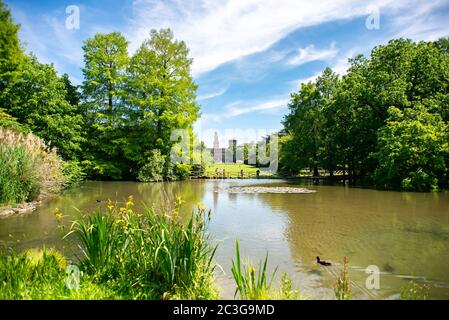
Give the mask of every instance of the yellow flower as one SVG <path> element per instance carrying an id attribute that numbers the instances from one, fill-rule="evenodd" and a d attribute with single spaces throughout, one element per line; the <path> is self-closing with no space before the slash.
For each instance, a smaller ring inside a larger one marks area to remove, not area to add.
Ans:
<path id="1" fill-rule="evenodd" d="M 181 198 L 183 197 L 177 196 L 176 197 L 176 203 L 179 207 L 182 203 L 186 202 Z"/>
<path id="2" fill-rule="evenodd" d="M 57 207 L 54 211 L 54 214 L 57 221 L 60 222 L 62 220 L 63 216 L 63 215 L 59 210 Z"/>
<path id="3" fill-rule="evenodd" d="M 126 203 L 126 207 L 128 208 L 134 206 L 133 198 L 134 197 L 130 195 L 128 198 L 127 202 Z"/>
<path id="4" fill-rule="evenodd" d="M 203 211 L 207 209 L 207 206 L 200 202 L 198 202 L 197 205 L 197 207 L 199 211 Z"/>

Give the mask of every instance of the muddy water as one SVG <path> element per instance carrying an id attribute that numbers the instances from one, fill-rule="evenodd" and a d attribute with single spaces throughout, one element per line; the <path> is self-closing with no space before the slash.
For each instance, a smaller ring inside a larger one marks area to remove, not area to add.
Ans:
<path id="1" fill-rule="evenodd" d="M 66 215 L 75 215 L 77 209 L 90 210 L 102 205 L 108 199 L 124 201 L 128 195 L 134 195 L 135 202 L 157 207 L 167 206 L 177 195 L 185 199 L 184 214 L 188 214 L 197 203 L 201 202 L 211 208 L 213 215 L 209 228 L 213 241 L 219 244 L 216 259 L 223 270 L 217 269 L 218 282 L 223 298 L 232 298 L 235 291 L 230 271 L 231 260 L 234 255 L 235 239 L 239 240 L 243 256 L 255 263 L 263 259 L 268 251 L 270 271 L 278 265 L 277 279 L 285 271 L 291 275 L 303 297 L 320 299 L 333 298 L 333 285 L 340 268 L 341 257 L 348 256 L 350 263 L 350 272 L 354 299 L 397 298 L 402 286 L 411 279 L 430 285 L 430 298 L 449 299 L 449 193 L 407 193 L 379 191 L 338 186 L 307 186 L 317 192 L 309 194 L 272 194 L 228 193 L 227 188 L 231 186 L 262 184 L 266 186 L 283 186 L 296 187 L 293 183 L 269 180 L 199 180 L 181 182 L 146 184 L 127 182 L 87 182 L 78 188 L 46 202 L 37 210 L 29 214 L 0 219 L 0 241 L 19 249 L 27 247 L 54 246 L 70 252 L 70 244 L 63 242 L 52 212 L 57 208 Z M 380 290 L 368 290 L 365 285 L 368 274 L 364 271 L 371 264 L 380 270 Z M 317 255 L 333 263 L 333 267 L 319 267 L 314 260 Z"/>

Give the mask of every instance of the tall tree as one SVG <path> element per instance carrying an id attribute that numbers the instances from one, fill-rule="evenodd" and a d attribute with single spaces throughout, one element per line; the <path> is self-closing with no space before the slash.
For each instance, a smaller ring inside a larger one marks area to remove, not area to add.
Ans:
<path id="1" fill-rule="evenodd" d="M 14 24 L 10 11 L 4 3 L 0 0 L 0 107 L 4 106 L 4 102 L 2 102 L 2 98 L 6 93 L 7 90 L 17 78 L 20 72 L 20 67 L 23 60 L 23 54 L 19 39 L 18 37 L 19 25 Z"/>
<path id="2" fill-rule="evenodd" d="M 189 129 L 199 116 L 199 106 L 195 103 L 197 86 L 194 82 L 190 73 L 190 69 L 192 62 L 188 55 L 189 51 L 185 43 L 174 39 L 173 33 L 168 29 L 162 29 L 158 31 L 152 29 L 149 39 L 144 41 L 140 48 L 131 59 L 129 70 L 129 80 L 128 85 L 129 101 L 133 111 L 133 125 L 139 125 L 140 145 L 144 148 L 144 152 L 154 148 L 160 149 L 164 155 L 168 154 L 171 148 L 170 135 L 174 129 Z"/>
<path id="3" fill-rule="evenodd" d="M 80 150 L 80 144 L 83 140 L 81 133 L 82 115 L 78 114 L 76 106 L 70 105 L 66 100 L 66 93 L 64 81 L 58 76 L 53 65 L 43 64 L 39 63 L 35 57 L 32 56 L 27 58 L 20 76 L 12 85 L 5 97 L 7 102 L 5 110 L 22 124 L 29 128 L 37 135 L 49 143 L 51 147 L 56 147 L 63 158 L 68 159 L 76 158 Z"/>
<path id="4" fill-rule="evenodd" d="M 117 32 L 106 34 L 97 34 L 92 38 L 86 40 L 83 47 L 85 66 L 83 70 L 84 80 L 82 84 L 83 100 L 83 108 L 87 125 L 87 131 L 90 138 L 85 148 L 85 159 L 84 163 L 91 176 L 101 178 L 110 178 L 119 179 L 128 176 L 127 164 L 123 156 L 124 131 L 123 122 L 126 111 L 123 101 L 123 88 L 125 81 L 128 62 L 128 54 L 127 50 L 128 42 L 123 35 Z"/>

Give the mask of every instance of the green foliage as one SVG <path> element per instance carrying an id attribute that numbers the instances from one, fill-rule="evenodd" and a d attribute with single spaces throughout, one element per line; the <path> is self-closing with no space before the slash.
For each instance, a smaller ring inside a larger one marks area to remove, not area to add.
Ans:
<path id="1" fill-rule="evenodd" d="M 375 172 L 375 180 L 380 187 L 419 191 L 436 190 L 440 187 L 439 178 L 445 175 L 447 170 L 445 160 L 449 154 L 449 133 L 448 126 L 442 120 L 440 115 L 429 113 L 425 107 L 420 104 L 412 108 L 407 108 L 402 111 L 394 107 L 390 108 L 386 125 L 379 130 L 379 141 L 380 149 L 377 155 L 379 165 Z"/>
<path id="2" fill-rule="evenodd" d="M 41 300 L 52 299 L 104 299 L 117 298 L 106 286 L 94 284 L 88 276 L 81 274 L 79 289 L 69 289 L 66 284 L 66 267 L 68 263 L 62 254 L 54 249 L 48 249 L 40 250 L 32 249 L 20 254 L 14 253 L 0 253 L 0 299 L 5 300 L 18 300 L 37 299 Z"/>
<path id="3" fill-rule="evenodd" d="M 402 300 L 426 300 L 428 296 L 428 292 L 429 288 L 427 285 L 421 285 L 413 281 L 409 281 L 401 287 L 400 298 Z"/>
<path id="4" fill-rule="evenodd" d="M 25 60 L 22 71 L 19 78 L 12 85 L 5 97 L 6 104 L 5 107 L 6 112 L 17 119 L 17 121 L 31 129 L 33 133 L 42 138 L 52 147 L 57 147 L 60 155 L 67 159 L 75 158 L 80 151 L 80 143 L 84 140 L 81 134 L 82 116 L 77 113 L 77 108 L 69 104 L 66 100 L 66 92 L 64 82 L 59 78 L 53 65 L 40 64 L 35 57 L 31 56 Z"/>
<path id="5" fill-rule="evenodd" d="M 137 179 L 142 182 L 155 182 L 163 180 L 164 168 L 166 161 L 164 156 L 162 156 L 160 150 L 152 150 L 147 160 L 147 163 L 143 165 L 138 174 Z"/>
<path id="6" fill-rule="evenodd" d="M 12 129 L 12 130 L 20 132 L 27 133 L 30 131 L 19 123 L 17 121 L 15 118 L 8 114 L 2 109 L 0 107 L 0 127 Z"/>
<path id="7" fill-rule="evenodd" d="M 36 199 L 40 191 L 38 179 L 37 165 L 32 156 L 28 153 L 24 147 L 2 144 L 0 144 L 0 204 L 14 204 L 29 201 Z"/>
<path id="8" fill-rule="evenodd" d="M 272 283 L 278 267 L 275 268 L 269 281 L 268 282 L 267 273 L 268 253 L 263 263 L 259 263 L 257 269 L 248 263 L 242 263 L 239 248 L 238 241 L 236 241 L 236 259 L 232 261 L 232 267 L 231 271 L 236 285 L 235 296 L 239 295 L 241 300 L 268 300 L 272 299 L 281 300 L 294 300 L 299 299 L 298 290 L 292 288 L 292 281 L 288 274 L 283 273 L 282 278 L 281 287 L 277 289 L 272 288 Z"/>
<path id="9" fill-rule="evenodd" d="M 150 209 L 146 209 L 143 213 L 134 212 L 132 196 L 130 197 L 125 206 L 120 208 L 115 204 L 109 203 L 107 212 L 96 212 L 83 216 L 74 222 L 72 230 L 67 236 L 75 235 L 83 250 L 84 258 L 82 266 L 86 271 L 100 283 L 107 283 L 116 292 L 122 296 L 134 299 L 165 299 L 169 298 L 190 299 L 207 299 L 216 298 L 216 292 L 212 284 L 214 268 L 213 258 L 215 251 L 208 243 L 206 227 L 211 215 L 203 208 L 199 208 L 186 224 L 181 224 L 178 219 L 177 209 L 173 212 L 157 213 Z"/>
<path id="10" fill-rule="evenodd" d="M 280 169 L 286 174 L 295 174 L 306 168 L 313 168 L 316 176 L 319 167 L 326 169 L 332 177 L 334 171 L 342 170 L 351 183 L 359 182 L 383 188 L 426 191 L 449 187 L 449 158 L 447 154 L 447 129 L 449 118 L 449 58 L 446 38 L 433 42 L 415 42 L 403 39 L 398 39 L 373 49 L 369 58 L 360 55 L 350 60 L 350 67 L 346 75 L 340 79 L 328 68 L 316 81 L 302 85 L 298 93 L 293 93 L 289 107 L 291 112 L 285 117 L 284 124 L 289 135 L 281 139 Z"/>
<path id="11" fill-rule="evenodd" d="M 0 0 L 0 108 L 4 107 L 5 103 L 3 100 L 4 96 L 9 89 L 11 84 L 13 83 L 19 74 L 23 57 L 23 54 L 18 37 L 19 30 L 19 26 L 14 23 L 10 12 L 4 2 Z"/>
<path id="12" fill-rule="evenodd" d="M 176 180 L 184 180 L 188 178 L 190 173 L 191 173 L 192 168 L 191 165 L 185 164 L 176 164 L 174 168 L 174 174 L 176 178 Z"/>
<path id="13" fill-rule="evenodd" d="M 86 175 L 82 166 L 78 161 L 74 160 L 70 161 L 65 161 L 63 164 L 64 188 L 69 188 L 78 186 L 80 182 L 81 182 L 85 179 Z"/>
<path id="14" fill-rule="evenodd" d="M 254 300 L 267 299 L 270 293 L 272 283 L 277 267 L 274 271 L 271 279 L 268 283 L 266 272 L 268 258 L 268 254 L 263 263 L 259 263 L 257 270 L 252 266 L 248 264 L 242 264 L 238 242 L 236 240 L 236 260 L 232 262 L 232 269 L 231 269 L 236 285 L 235 297 L 238 293 L 242 300 Z"/>

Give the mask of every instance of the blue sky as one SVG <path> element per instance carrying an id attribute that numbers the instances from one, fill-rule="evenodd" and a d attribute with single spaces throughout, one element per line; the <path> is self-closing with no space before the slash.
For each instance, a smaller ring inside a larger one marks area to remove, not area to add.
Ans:
<path id="1" fill-rule="evenodd" d="M 347 69 L 347 59 L 359 53 L 368 55 L 372 48 L 393 38 L 404 37 L 416 40 L 432 40 L 449 35 L 449 0 L 406 1 L 400 0 L 357 1 L 351 0 L 325 0 L 319 1 L 299 0 L 136 0 L 56 1 L 6 0 L 12 11 L 15 21 L 21 24 L 21 39 L 25 44 L 27 51 L 32 51 L 42 62 L 53 63 L 60 73 L 68 73 L 76 84 L 82 83 L 83 54 L 81 47 L 84 40 L 98 32 L 120 31 L 129 39 L 131 54 L 148 35 L 152 28 L 170 27 L 178 39 L 186 41 L 194 60 L 192 72 L 198 85 L 198 102 L 201 106 L 202 117 L 195 126 L 201 139 L 211 146 L 214 130 L 218 131 L 223 142 L 232 137 L 245 141 L 255 139 L 268 131 L 279 130 L 282 126 L 281 121 L 287 110 L 287 105 L 291 92 L 298 90 L 300 83 L 314 79 L 328 65 L 342 75 Z M 80 8 L 80 28 L 70 30 L 65 27 L 67 16 L 66 7 L 74 4 Z"/>

